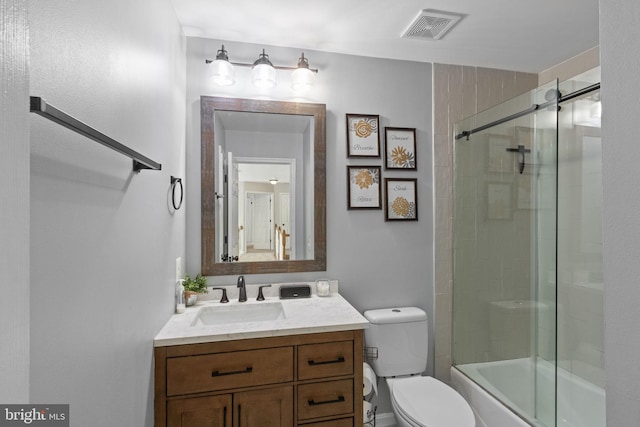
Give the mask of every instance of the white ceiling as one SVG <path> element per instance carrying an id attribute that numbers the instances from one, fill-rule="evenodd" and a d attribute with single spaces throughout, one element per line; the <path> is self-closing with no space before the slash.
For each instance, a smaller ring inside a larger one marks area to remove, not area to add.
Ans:
<path id="1" fill-rule="evenodd" d="M 253 163 L 239 163 L 239 171 L 238 180 L 241 182 L 253 182 L 267 184 L 270 179 L 274 178 L 278 180 L 278 183 L 290 183 L 290 166 L 281 164 L 271 164 L 263 163 L 257 164 Z"/>
<path id="2" fill-rule="evenodd" d="M 471 65 L 537 73 L 598 45 L 599 0 L 334 0 L 304 1 L 298 0 L 172 0 L 177 14 L 186 35 L 200 37 L 348 54 L 424 62 Z M 439 42 L 399 38 L 423 8 L 465 15 L 463 19 Z"/>

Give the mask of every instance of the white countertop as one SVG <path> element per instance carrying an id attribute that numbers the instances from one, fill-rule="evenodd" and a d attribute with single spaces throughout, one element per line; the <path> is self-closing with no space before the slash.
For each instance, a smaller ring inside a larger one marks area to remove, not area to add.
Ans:
<path id="1" fill-rule="evenodd" d="M 369 323 L 365 318 L 338 293 L 333 293 L 327 297 L 319 297 L 314 294 L 309 298 L 287 299 L 281 300 L 277 297 L 267 297 L 265 301 L 257 301 L 253 298 L 246 302 L 240 303 L 236 300 L 224 304 L 209 301 L 200 303 L 187 308 L 183 314 L 174 314 L 156 336 L 154 340 L 154 347 L 199 343 L 215 342 L 244 339 L 339 331 L 359 329 L 365 329 Z M 206 325 L 198 324 L 192 326 L 199 309 L 205 307 L 260 304 L 275 301 L 281 302 L 285 313 L 285 319 L 253 322 L 240 322 L 217 325 Z"/>

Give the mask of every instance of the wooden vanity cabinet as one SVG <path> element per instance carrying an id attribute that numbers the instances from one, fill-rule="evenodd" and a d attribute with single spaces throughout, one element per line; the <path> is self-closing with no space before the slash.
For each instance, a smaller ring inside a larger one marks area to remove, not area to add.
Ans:
<path id="1" fill-rule="evenodd" d="M 359 426 L 363 424 L 362 395 L 363 330 L 346 331 L 182 345 L 155 348 L 155 427 L 293 427 L 297 426 L 318 427 L 348 427 Z"/>

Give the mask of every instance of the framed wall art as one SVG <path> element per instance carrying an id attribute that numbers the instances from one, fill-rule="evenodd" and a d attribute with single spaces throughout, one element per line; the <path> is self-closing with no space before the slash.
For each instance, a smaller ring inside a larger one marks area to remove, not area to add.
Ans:
<path id="1" fill-rule="evenodd" d="M 348 202 L 348 209 L 382 209 L 381 184 L 381 166 L 347 166 L 347 174 L 348 182 L 347 186 Z"/>
<path id="2" fill-rule="evenodd" d="M 417 179 L 391 178 L 385 178 L 386 197 L 385 210 L 385 221 L 402 220 L 409 220 L 418 221 L 417 186 Z"/>
<path id="3" fill-rule="evenodd" d="M 347 138 L 347 157 L 373 157 L 380 158 L 379 115 L 352 114 L 346 114 Z"/>
<path id="4" fill-rule="evenodd" d="M 394 169 L 417 170 L 416 157 L 416 128 L 407 128 L 385 127 L 385 169 Z"/>

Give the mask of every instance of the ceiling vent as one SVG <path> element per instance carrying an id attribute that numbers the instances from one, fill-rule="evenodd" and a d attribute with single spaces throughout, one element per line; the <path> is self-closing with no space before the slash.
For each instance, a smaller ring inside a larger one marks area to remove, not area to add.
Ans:
<path id="1" fill-rule="evenodd" d="M 437 11 L 426 9 L 421 11 L 418 15 L 405 31 L 402 36 L 404 38 L 410 38 L 426 40 L 439 40 L 464 16 L 446 12 Z"/>

